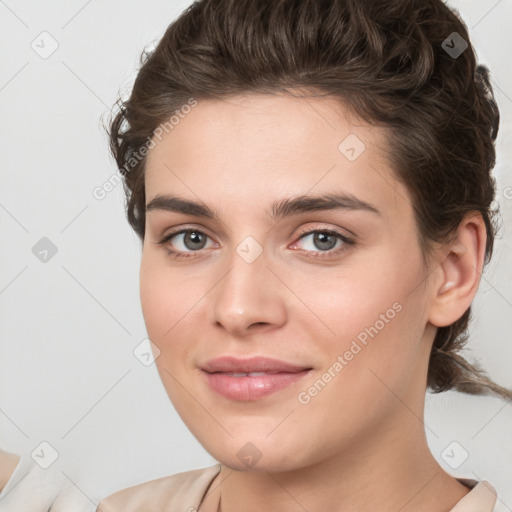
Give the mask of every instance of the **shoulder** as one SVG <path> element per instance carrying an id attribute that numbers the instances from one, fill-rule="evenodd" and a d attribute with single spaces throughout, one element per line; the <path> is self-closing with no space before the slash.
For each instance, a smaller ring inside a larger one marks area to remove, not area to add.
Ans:
<path id="1" fill-rule="evenodd" d="M 469 493 L 460 500 L 449 512 L 468 512 L 472 510 L 477 510 L 483 512 L 497 512 L 501 509 L 496 508 L 497 494 L 493 486 L 487 480 L 478 481 L 471 479 L 457 478 L 458 481 L 471 489 Z"/>
<path id="2" fill-rule="evenodd" d="M 0 449 L 0 494 L 13 474 L 17 466 L 19 465 L 20 457 L 16 454 L 4 451 L 5 450 Z"/>
<path id="3" fill-rule="evenodd" d="M 77 487 L 66 478 L 60 468 L 55 464 L 44 465 L 48 462 L 48 451 L 45 455 L 44 448 L 40 448 L 31 455 L 25 454 L 19 455 L 0 450 L 0 509 L 6 511 L 25 511 L 44 510 L 52 512 L 61 512 L 73 510 L 73 512 L 91 512 L 91 502 Z"/>
<path id="4" fill-rule="evenodd" d="M 163 512 L 172 511 L 180 509 L 185 511 L 197 508 L 209 486 L 220 470 L 220 463 L 210 467 L 183 472 L 153 480 L 118 491 L 102 500 L 99 504 L 96 512 L 140 512 L 152 509 Z"/>

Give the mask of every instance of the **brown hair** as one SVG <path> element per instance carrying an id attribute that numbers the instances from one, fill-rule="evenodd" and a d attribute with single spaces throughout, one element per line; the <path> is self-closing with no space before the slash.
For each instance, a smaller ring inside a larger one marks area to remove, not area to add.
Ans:
<path id="1" fill-rule="evenodd" d="M 140 155 L 157 128 L 191 98 L 216 99 L 232 95 L 254 92 L 271 94 L 303 90 L 311 94 L 335 97 L 364 120 L 387 127 L 390 134 L 390 157 L 396 176 L 408 189 L 415 212 L 420 244 L 426 255 L 434 242 L 446 242 L 468 212 L 480 212 L 487 230 L 485 265 L 491 257 L 496 230 L 497 205 L 493 207 L 496 183 L 490 173 L 495 163 L 495 141 L 499 123 L 499 113 L 494 98 L 487 69 L 477 64 L 466 26 L 441 0 L 201 0 L 192 4 L 169 26 L 156 48 L 141 55 L 141 65 L 129 99 L 116 101 L 119 109 L 109 126 L 111 151 L 124 177 L 128 221 L 143 240 L 145 225 L 144 157 Z M 434 392 L 453 389 L 472 394 L 493 394 L 512 399 L 512 392 L 494 383 L 476 366 L 469 363 L 458 353 L 468 339 L 469 309 L 451 326 L 438 328 L 430 357 L 427 386 Z"/>

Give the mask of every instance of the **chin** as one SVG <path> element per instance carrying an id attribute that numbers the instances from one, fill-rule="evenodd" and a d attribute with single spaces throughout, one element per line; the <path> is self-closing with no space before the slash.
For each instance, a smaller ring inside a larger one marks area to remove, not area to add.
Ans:
<path id="1" fill-rule="evenodd" d="M 224 466 L 236 471 L 253 472 L 263 471 L 274 472 L 279 472 L 295 470 L 307 465 L 306 460 L 301 460 L 306 455 L 297 451 L 297 446 L 301 444 L 288 436 L 286 442 L 281 436 L 270 439 L 260 432 L 255 432 L 253 436 L 249 430 L 242 435 L 230 437 L 225 436 L 221 443 L 218 438 L 214 438 L 210 436 L 202 437 L 194 434 L 198 440 L 209 454 Z"/>

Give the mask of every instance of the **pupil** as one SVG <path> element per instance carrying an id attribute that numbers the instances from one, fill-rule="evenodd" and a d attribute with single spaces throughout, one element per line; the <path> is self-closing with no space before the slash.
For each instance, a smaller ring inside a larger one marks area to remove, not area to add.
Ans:
<path id="1" fill-rule="evenodd" d="M 201 233 L 193 232 L 187 232 L 184 238 L 184 242 L 185 246 L 189 249 L 200 249 L 204 247 L 205 243 L 205 239 Z"/>
<path id="2" fill-rule="evenodd" d="M 327 233 L 316 233 L 314 236 L 314 244 L 318 249 L 327 250 L 334 248 L 336 244 L 336 239 L 334 235 Z"/>

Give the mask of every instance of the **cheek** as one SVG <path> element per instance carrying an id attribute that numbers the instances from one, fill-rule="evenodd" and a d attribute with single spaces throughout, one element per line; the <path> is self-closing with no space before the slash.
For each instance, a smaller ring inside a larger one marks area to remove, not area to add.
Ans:
<path id="1" fill-rule="evenodd" d="M 186 401 L 187 396 L 183 394 L 178 382 L 183 382 L 189 368 L 187 363 L 190 347 L 189 343 L 194 316 L 194 305 L 198 302 L 197 291 L 191 290 L 183 273 L 175 275 L 159 261 L 154 255 L 143 253 L 140 270 L 140 299 L 145 324 L 149 339 L 159 348 L 160 352 L 155 362 L 163 384 L 171 401 L 179 406 L 182 401 Z"/>
<path id="2" fill-rule="evenodd" d="M 189 312 L 193 313 L 194 306 L 199 302 L 202 292 L 190 284 L 184 271 L 174 272 L 161 261 L 161 255 L 148 253 L 142 255 L 140 271 L 140 297 L 142 310 L 148 334 L 156 340 L 162 342 L 171 338 L 174 331 L 188 320 Z"/>
<path id="3" fill-rule="evenodd" d="M 187 287 L 180 286 L 176 279 L 171 276 L 153 256 L 143 254 L 140 269 L 140 298 L 143 316 L 149 338 L 162 350 L 168 346 L 171 339 L 180 326 L 180 320 L 191 307 L 186 305 L 192 301 L 193 297 L 189 297 L 190 293 L 187 293 Z"/>
<path id="4" fill-rule="evenodd" d="M 144 320 L 149 339 L 157 346 L 160 352 L 156 360 L 156 365 L 163 383 L 172 402 L 177 403 L 187 399 L 178 383 L 190 378 L 190 371 L 194 371 L 194 351 L 203 331 L 201 324 L 204 320 L 204 313 L 201 309 L 203 298 L 208 288 L 200 283 L 205 281 L 182 269 L 173 269 L 162 260 L 162 256 L 149 251 L 142 255 L 140 271 L 140 298 Z"/>
<path id="5" fill-rule="evenodd" d="M 309 309 L 307 313 L 308 321 L 315 324 L 316 332 L 328 341 L 353 339 L 359 336 L 363 341 L 369 330 L 373 333 L 375 324 L 379 332 L 386 330 L 390 323 L 395 323 L 399 316 L 398 312 L 411 288 L 409 282 L 414 281 L 418 269 L 397 265 L 389 255 L 383 254 L 377 264 L 357 258 L 339 269 L 331 268 L 287 276 L 290 287 Z"/>
<path id="6" fill-rule="evenodd" d="M 326 438 L 352 440 L 368 435 L 396 412 L 403 408 L 402 401 L 408 402 L 407 397 L 410 392 L 412 383 L 418 378 L 419 336 L 417 309 L 403 298 L 389 305 L 387 298 L 380 302 L 374 299 L 353 309 L 348 307 L 331 320 L 337 336 L 319 338 L 318 349 L 322 351 L 323 366 L 315 377 L 301 387 L 297 399 L 299 407 L 296 419 L 321 425 Z M 378 317 L 382 312 L 384 320 Z"/>
<path id="7" fill-rule="evenodd" d="M 174 311 L 172 298 L 173 294 L 169 292 L 160 274 L 159 269 L 156 265 L 152 265 L 150 260 L 147 256 L 143 255 L 141 264 L 140 275 L 140 297 L 143 316 L 150 339 L 156 341 L 160 339 L 171 326 L 172 319 L 169 316 L 169 312 Z"/>
<path id="8" fill-rule="evenodd" d="M 420 260 L 411 256 L 408 262 L 400 261 L 399 254 L 383 253 L 372 262 L 359 262 L 331 275 L 320 276 L 316 274 L 315 279 L 297 279 L 293 285 L 299 296 L 304 297 L 309 309 L 315 313 L 315 317 L 309 315 L 309 332 L 318 350 L 324 354 L 323 361 L 327 370 L 341 358 L 342 370 L 336 365 L 342 380 L 351 384 L 362 384 L 360 389 L 382 386 L 375 375 L 381 375 L 388 383 L 399 387 L 409 379 L 416 364 L 421 336 L 425 326 L 425 299 L 422 288 L 418 284 L 424 272 Z"/>

